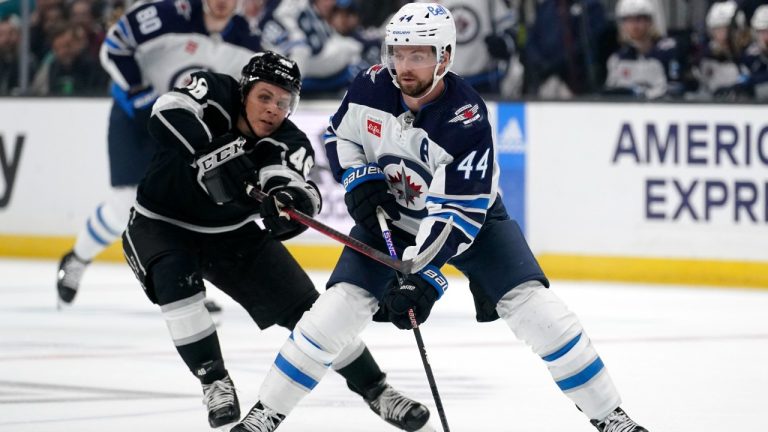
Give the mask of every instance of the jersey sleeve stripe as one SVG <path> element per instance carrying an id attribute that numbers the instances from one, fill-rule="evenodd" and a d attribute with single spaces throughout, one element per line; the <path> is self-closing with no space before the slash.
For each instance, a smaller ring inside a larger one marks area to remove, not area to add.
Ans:
<path id="1" fill-rule="evenodd" d="M 158 116 L 157 117 L 169 131 L 171 131 L 176 138 L 193 154 L 195 153 L 195 149 L 177 129 L 163 116 L 161 112 L 157 112 L 152 115 Z"/>
<path id="2" fill-rule="evenodd" d="M 480 228 L 476 222 L 465 219 L 459 212 L 443 211 L 439 213 L 431 214 L 428 217 L 443 219 L 447 220 L 452 217 L 453 219 L 453 227 L 459 229 L 466 234 L 468 238 L 473 239 L 476 237 L 480 230 Z"/>
<path id="3" fill-rule="evenodd" d="M 465 198 L 467 199 L 457 198 L 439 197 L 432 195 L 428 195 L 426 199 L 426 203 L 442 204 L 449 204 L 464 208 L 486 210 L 489 208 L 490 202 L 490 198 Z"/>
<path id="4" fill-rule="evenodd" d="M 292 181 L 296 181 L 304 184 L 306 180 L 298 173 L 282 165 L 270 165 L 264 167 L 259 170 L 259 184 L 265 185 L 272 180 L 277 178 L 286 179 L 286 183 Z"/>

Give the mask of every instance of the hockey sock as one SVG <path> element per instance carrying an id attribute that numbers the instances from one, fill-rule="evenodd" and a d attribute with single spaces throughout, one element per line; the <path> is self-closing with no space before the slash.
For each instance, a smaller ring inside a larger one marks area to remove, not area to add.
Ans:
<path id="1" fill-rule="evenodd" d="M 97 255 L 114 242 L 123 232 L 128 222 L 130 208 L 135 201 L 136 187 L 119 187 L 113 189 L 108 199 L 97 207 L 88 218 L 84 228 L 78 233 L 73 250 L 78 257 L 85 261 L 90 261 Z"/>
<path id="2" fill-rule="evenodd" d="M 502 298 L 497 305 L 498 312 L 518 338 L 525 342 L 542 358 L 559 388 L 591 419 L 602 419 L 620 404 L 620 397 L 603 363 L 577 318 L 553 292 L 534 280 L 525 283 L 513 289 Z"/>
<path id="3" fill-rule="evenodd" d="M 265 379 L 259 392 L 259 399 L 266 406 L 285 416 L 315 387 L 325 374 L 331 364 L 337 357 L 348 358 L 340 355 L 344 350 L 356 351 L 360 347 L 353 344 L 370 320 L 379 305 L 375 297 L 363 289 L 347 283 L 340 283 L 328 289 L 303 316 L 281 349 Z"/>
<path id="4" fill-rule="evenodd" d="M 342 359 L 343 352 L 339 355 L 334 363 L 333 368 L 346 379 L 348 387 L 353 391 L 362 395 L 363 391 L 378 382 L 384 375 L 367 347 L 360 341 L 349 345 L 355 349 L 349 357 L 352 357 L 346 364 L 341 362 L 347 359 Z M 357 354 L 356 358 L 353 354 Z"/>
<path id="5" fill-rule="evenodd" d="M 203 384 L 209 384 L 216 380 L 224 378 L 226 371 L 224 367 L 220 346 L 213 320 L 204 305 L 204 293 L 200 292 L 194 296 L 160 306 L 171 336 L 178 352 L 191 371 L 200 379 Z"/>

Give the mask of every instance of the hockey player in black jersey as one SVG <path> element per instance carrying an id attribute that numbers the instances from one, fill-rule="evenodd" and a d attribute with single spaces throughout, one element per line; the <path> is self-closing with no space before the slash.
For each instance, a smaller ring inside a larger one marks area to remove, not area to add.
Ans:
<path id="1" fill-rule="evenodd" d="M 319 213 L 322 199 L 316 186 L 306 179 L 314 163 L 313 150 L 305 134 L 286 117 L 297 107 L 301 80 L 297 63 L 272 52 L 255 54 L 243 69 L 240 83 L 227 75 L 205 72 L 193 73 L 187 86 L 164 94 L 154 104 L 148 130 L 158 142 L 158 151 L 138 189 L 137 200 L 122 240 L 126 258 L 150 300 L 159 305 L 178 353 L 202 384 L 211 427 L 219 427 L 240 420 L 239 404 L 233 381 L 225 367 L 215 327 L 204 305 L 206 279 L 243 306 L 262 330 L 274 324 L 291 329 L 319 295 L 309 278 L 280 241 L 301 234 L 307 228 L 278 215 L 277 201 L 312 215 Z M 333 368 L 346 378 L 349 388 L 362 396 L 372 409 L 390 423 L 410 432 L 426 425 L 430 413 L 424 405 L 407 398 L 392 388 L 364 344 L 358 338 L 333 360 Z M 261 204 L 246 195 L 245 182 L 255 185 L 270 196 Z M 253 222 L 261 216 L 266 231 Z M 305 337 L 299 333 L 294 336 L 299 341 Z"/>

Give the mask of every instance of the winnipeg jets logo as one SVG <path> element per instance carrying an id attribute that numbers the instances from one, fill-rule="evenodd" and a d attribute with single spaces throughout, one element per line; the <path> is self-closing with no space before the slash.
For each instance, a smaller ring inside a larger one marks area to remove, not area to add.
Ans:
<path id="1" fill-rule="evenodd" d="M 367 70 L 365 74 L 369 76 L 372 82 L 375 83 L 376 77 L 380 71 L 384 70 L 384 66 L 380 64 L 377 64 L 372 66 Z"/>
<path id="2" fill-rule="evenodd" d="M 449 120 L 449 123 L 454 123 L 461 122 L 465 125 L 472 123 L 480 118 L 480 114 L 478 114 L 479 106 L 478 104 L 468 104 L 455 111 L 455 117 Z"/>
<path id="3" fill-rule="evenodd" d="M 411 180 L 411 176 L 406 174 L 405 167 L 401 165 L 399 172 L 395 173 L 395 175 L 388 175 L 388 181 L 397 193 L 398 199 L 405 202 L 406 208 L 412 204 L 415 204 L 415 200 L 419 198 L 424 192 L 422 192 L 422 185 L 415 184 Z"/>

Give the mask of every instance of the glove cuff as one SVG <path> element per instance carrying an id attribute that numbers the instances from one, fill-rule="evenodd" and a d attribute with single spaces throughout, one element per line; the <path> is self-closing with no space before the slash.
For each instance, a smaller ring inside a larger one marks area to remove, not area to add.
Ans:
<path id="1" fill-rule="evenodd" d="M 439 268 L 433 265 L 427 265 L 425 268 L 418 272 L 418 275 L 429 283 L 437 292 L 437 299 L 439 299 L 445 292 L 448 288 L 448 284 L 447 280 L 440 271 Z"/>
<path id="2" fill-rule="evenodd" d="M 361 184 L 369 181 L 378 180 L 386 180 L 384 173 L 378 165 L 374 163 L 371 163 L 366 165 L 347 169 L 342 176 L 342 184 L 347 192 L 349 192 Z"/>

